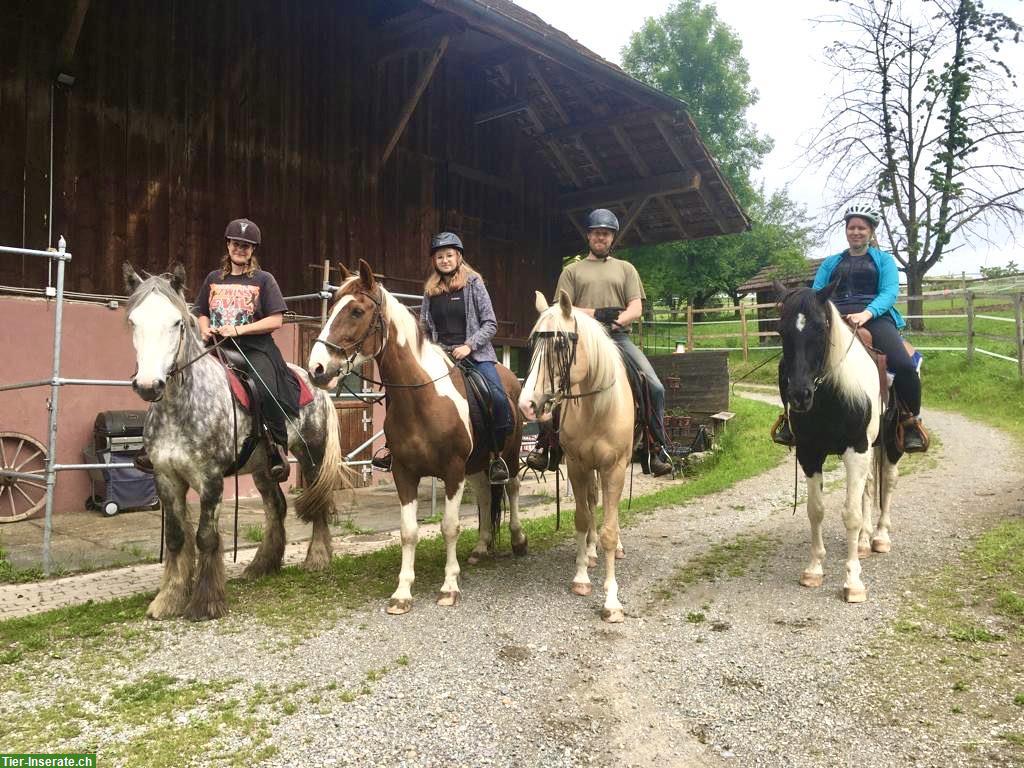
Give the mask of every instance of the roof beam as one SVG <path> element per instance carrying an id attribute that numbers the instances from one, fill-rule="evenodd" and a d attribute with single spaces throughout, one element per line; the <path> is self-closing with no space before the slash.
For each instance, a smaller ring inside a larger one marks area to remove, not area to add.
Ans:
<path id="1" fill-rule="evenodd" d="M 563 209 L 574 210 L 598 207 L 606 207 L 643 197 L 684 193 L 697 191 L 701 185 L 701 175 L 695 171 L 675 172 L 586 189 L 561 195 L 558 203 Z"/>
<path id="2" fill-rule="evenodd" d="M 656 127 L 683 170 L 692 169 L 692 165 L 683 147 L 673 133 L 669 124 L 657 116 L 654 121 Z M 729 228 L 719 214 L 717 205 L 711 198 L 707 189 L 702 186 L 696 190 L 705 207 L 722 234 L 727 233 Z"/>
<path id="3" fill-rule="evenodd" d="M 534 59 L 531 58 L 526 61 L 528 71 L 538 85 L 548 101 L 557 114 L 560 120 L 563 125 L 568 124 L 570 120 L 560 101 L 543 75 L 539 67 Z"/>
<path id="4" fill-rule="evenodd" d="M 474 117 L 474 125 L 478 126 L 495 120 L 514 115 L 527 110 L 531 107 L 528 102 L 522 100 L 518 100 L 500 106 L 493 109 L 478 113 Z"/>
<path id="5" fill-rule="evenodd" d="M 600 118 L 566 125 L 562 127 L 553 129 L 547 133 L 547 137 L 558 139 L 568 138 L 583 133 L 589 133 L 610 128 L 614 126 L 625 126 L 647 122 L 658 116 L 669 116 L 668 113 L 649 109 L 623 113 L 612 117 Z"/>
<path id="6" fill-rule="evenodd" d="M 628 210 L 624 221 L 616 238 L 618 240 L 624 239 L 637 221 L 641 213 L 651 197 L 643 197 L 636 200 Z"/>
<path id="7" fill-rule="evenodd" d="M 70 16 L 59 46 L 56 64 L 57 74 L 68 73 L 77 45 L 88 9 L 90 4 L 90 0 L 75 0 L 72 6 Z"/>
<path id="8" fill-rule="evenodd" d="M 451 37 L 445 35 L 441 39 L 433 54 L 424 69 L 421 73 L 409 98 L 404 106 L 394 130 L 382 153 L 378 168 L 383 168 L 403 133 L 419 101 L 430 82 L 436 69 L 448 46 Z"/>

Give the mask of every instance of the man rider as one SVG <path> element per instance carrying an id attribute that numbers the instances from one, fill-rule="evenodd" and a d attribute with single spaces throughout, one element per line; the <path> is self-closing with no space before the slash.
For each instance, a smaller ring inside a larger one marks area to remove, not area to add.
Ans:
<path id="1" fill-rule="evenodd" d="M 587 239 L 589 250 L 587 257 L 564 268 L 558 280 L 555 296 L 564 289 L 575 308 L 593 317 L 608 328 L 609 334 L 620 350 L 646 378 L 650 392 L 651 410 L 648 426 L 656 443 L 650 457 L 650 470 L 656 477 L 672 473 L 672 463 L 664 448 L 667 443 L 664 426 L 665 389 L 647 359 L 629 338 L 630 324 L 641 316 L 644 289 L 636 268 L 629 262 L 617 259 L 610 254 L 619 229 L 619 223 L 615 214 L 606 209 L 596 209 L 588 216 Z M 527 457 L 527 465 L 534 469 L 541 470 L 548 467 L 547 447 L 540 445 Z"/>

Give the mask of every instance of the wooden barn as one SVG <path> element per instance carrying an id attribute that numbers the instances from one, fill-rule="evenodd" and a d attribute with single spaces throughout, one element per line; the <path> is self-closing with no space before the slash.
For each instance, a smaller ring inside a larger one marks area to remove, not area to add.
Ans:
<path id="1" fill-rule="evenodd" d="M 0 245 L 43 248 L 63 234 L 74 256 L 66 276 L 71 298 L 89 302 L 121 293 L 121 262 L 156 272 L 177 261 L 185 264 L 193 291 L 222 255 L 224 225 L 236 216 L 258 221 L 265 236 L 259 256 L 289 296 L 319 289 L 323 263 L 369 261 L 393 291 L 418 293 L 427 269 L 429 237 L 443 228 L 457 231 L 467 244 L 467 258 L 487 279 L 499 321 L 499 344 L 522 345 L 534 319 L 532 290 L 552 291 L 563 257 L 580 252 L 587 210 L 609 206 L 621 216 L 623 244 L 654 243 L 743 231 L 749 224 L 682 103 L 634 79 L 509 0 L 145 0 L 5 0 L 0 13 Z M 0 294 L 40 291 L 49 282 L 47 261 L 0 254 Z M 7 371 L 4 382 L 31 379 L 48 366 L 47 339 L 0 334 L 4 357 L 17 350 L 31 371 Z M 107 407 L 140 407 L 126 392 L 105 390 L 76 400 L 88 424 L 103 400 Z M 32 404 L 0 398 L 0 432 Z M 75 345 L 97 344 L 84 313 Z M 302 360 L 307 333 L 303 331 L 285 355 Z M 117 379 L 131 371 L 99 371 L 70 373 Z M 0 311 L 18 317 L 25 309 L 18 305 Z M 318 315 L 318 306 L 297 308 Z"/>
<path id="2" fill-rule="evenodd" d="M 773 282 L 777 280 L 788 288 L 811 285 L 823 258 L 816 259 L 808 259 L 804 267 L 797 270 L 784 270 L 776 265 L 769 265 L 738 287 L 737 291 L 742 296 L 755 294 L 757 304 L 769 304 L 778 300 Z M 757 311 L 758 317 L 758 331 L 766 333 L 776 331 L 778 313 L 772 307 L 759 307 Z M 759 336 L 759 342 L 763 347 L 777 344 L 777 337 L 767 336 Z"/>

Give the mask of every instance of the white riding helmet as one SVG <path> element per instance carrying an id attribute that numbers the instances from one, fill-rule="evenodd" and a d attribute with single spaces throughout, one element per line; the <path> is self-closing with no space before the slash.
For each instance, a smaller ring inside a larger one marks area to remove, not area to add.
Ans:
<path id="1" fill-rule="evenodd" d="M 872 229 L 876 229 L 881 219 L 881 214 L 876 210 L 867 205 L 855 204 L 846 209 L 844 216 L 844 222 L 847 223 L 851 218 L 856 217 L 865 219 L 871 225 Z"/>

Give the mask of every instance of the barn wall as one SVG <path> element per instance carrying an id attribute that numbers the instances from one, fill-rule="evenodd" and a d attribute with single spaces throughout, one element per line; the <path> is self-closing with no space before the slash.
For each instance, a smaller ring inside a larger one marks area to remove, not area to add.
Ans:
<path id="1" fill-rule="evenodd" d="M 493 105 L 493 96 L 471 64 L 453 55 L 444 58 L 395 151 L 376 181 L 370 172 L 429 53 L 411 52 L 378 65 L 368 14 L 378 7 L 373 0 L 221 2 L 202 0 L 92 0 L 70 69 L 77 79 L 71 88 L 53 88 L 54 172 L 54 237 L 64 233 L 76 258 L 68 272 L 68 290 L 120 294 L 120 263 L 125 259 L 154 272 L 177 260 L 186 264 L 193 289 L 220 257 L 225 222 L 246 215 L 261 224 L 265 240 L 259 256 L 288 294 L 311 291 L 320 282 L 309 267 L 328 259 L 352 264 L 361 257 L 394 279 L 391 287 L 415 290 L 427 264 L 425 253 L 430 234 L 445 226 L 462 232 L 468 257 L 490 283 L 503 337 L 522 337 L 533 323 L 532 288 L 550 289 L 560 265 L 550 247 L 556 184 L 509 120 L 473 127 L 472 114 Z M 0 5 L 0 236 L 0 244 L 44 247 L 47 241 L 48 179 L 51 87 L 57 54 L 73 3 L 62 0 L 14 0 Z M 37 287 L 46 282 L 44 261 L 0 256 L 0 284 Z"/>

